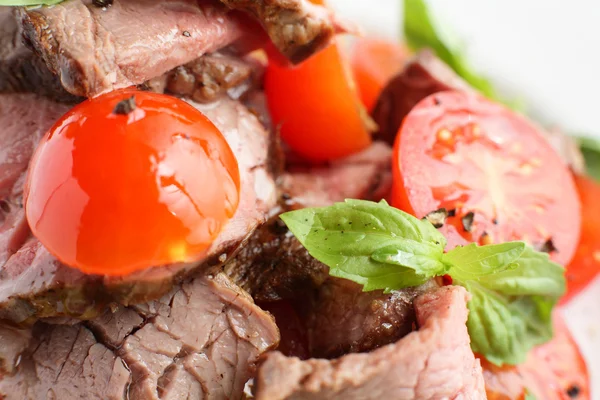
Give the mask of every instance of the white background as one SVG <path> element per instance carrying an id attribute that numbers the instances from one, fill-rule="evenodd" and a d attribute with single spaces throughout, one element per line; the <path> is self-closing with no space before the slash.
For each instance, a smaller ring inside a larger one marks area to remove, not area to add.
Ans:
<path id="1" fill-rule="evenodd" d="M 473 66 L 487 75 L 505 91 L 521 96 L 526 100 L 530 112 L 543 122 L 557 124 L 569 132 L 600 137 L 600 1 L 593 0 L 428 0 L 437 21 L 442 22 L 442 28 L 449 37 L 461 44 Z M 563 311 L 586 357 L 594 385 L 593 400 L 600 400 L 600 278 L 585 292 L 566 307 Z M 329 0 L 342 14 L 357 22 L 370 33 L 393 38 L 399 37 L 401 16 L 401 0 Z"/>

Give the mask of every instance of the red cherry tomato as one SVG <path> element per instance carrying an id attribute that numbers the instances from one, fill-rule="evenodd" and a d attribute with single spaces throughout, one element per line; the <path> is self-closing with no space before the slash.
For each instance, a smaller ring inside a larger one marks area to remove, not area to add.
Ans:
<path id="1" fill-rule="evenodd" d="M 221 133 L 204 115 L 183 101 L 165 95 L 129 90 L 122 90 L 84 101 L 62 117 L 46 135 L 33 157 L 26 187 L 26 215 L 34 235 L 62 262 L 88 273 L 121 275 L 152 266 L 193 260 L 201 256 L 235 212 L 239 198 L 239 173 L 236 159 Z M 127 114 L 115 113 L 117 105 L 130 98 L 135 102 L 135 109 Z"/>
<path id="2" fill-rule="evenodd" d="M 387 40 L 375 38 L 365 37 L 357 39 L 353 47 L 351 63 L 355 81 L 363 104 L 368 111 L 372 111 L 384 87 L 393 76 L 400 72 L 409 53 L 408 49 L 401 45 Z"/>
<path id="3" fill-rule="evenodd" d="M 551 258 L 565 266 L 570 261 L 577 245 L 581 223 L 580 205 L 573 178 L 558 155 L 534 126 L 524 118 L 502 106 L 474 94 L 454 91 L 436 93 L 424 99 L 405 118 L 395 143 L 393 204 L 419 217 L 441 208 L 454 211 L 441 229 L 448 239 L 449 248 L 471 242 L 487 243 L 522 240 L 534 246 L 541 246 L 550 240 L 557 250 L 551 252 Z"/>
<path id="4" fill-rule="evenodd" d="M 270 112 L 274 125 L 280 129 L 281 137 L 296 153 L 310 160 L 323 161 L 347 156 L 368 147 L 371 142 L 371 136 L 366 126 L 367 116 L 365 111 L 362 107 L 338 45 L 334 43 L 296 67 L 284 66 L 277 62 L 272 57 L 265 74 L 265 91 Z"/>
<path id="5" fill-rule="evenodd" d="M 524 399 L 527 392 L 539 399 L 550 400 L 590 400 L 590 384 L 587 368 L 584 360 L 565 323 L 559 315 L 555 313 L 554 322 L 554 337 L 551 341 L 532 350 L 524 364 L 514 367 L 497 367 L 482 360 L 488 400 L 519 400 Z"/>
<path id="6" fill-rule="evenodd" d="M 600 184 L 589 178 L 581 176 L 575 176 L 575 181 L 581 202 L 582 214 L 581 233 L 578 247 L 572 260 L 568 266 L 566 275 L 567 283 L 567 293 L 561 300 L 564 304 L 586 287 L 600 271 L 600 209 L 598 206 L 598 199 L 600 199 Z"/>

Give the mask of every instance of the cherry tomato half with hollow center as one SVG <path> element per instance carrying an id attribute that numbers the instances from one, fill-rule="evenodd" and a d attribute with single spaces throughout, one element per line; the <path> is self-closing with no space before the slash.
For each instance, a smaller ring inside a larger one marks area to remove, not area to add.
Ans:
<path id="1" fill-rule="evenodd" d="M 448 239 L 448 248 L 472 242 L 483 244 L 522 240 L 538 248 L 545 246 L 556 249 L 550 252 L 554 260 L 565 266 L 571 259 L 577 244 L 581 225 L 580 204 L 572 176 L 560 158 L 533 124 L 506 108 L 477 95 L 455 91 L 435 93 L 421 101 L 405 118 L 395 143 L 393 204 L 420 218 L 435 210 L 444 208 L 451 214 L 441 230 Z"/>
<path id="2" fill-rule="evenodd" d="M 575 182 L 580 197 L 582 214 L 581 233 L 579 243 L 574 256 L 572 260 L 567 267 L 566 277 L 567 283 L 567 293 L 561 300 L 562 304 L 566 302 L 583 290 L 594 278 L 600 271 L 600 209 L 597 202 L 600 198 L 600 184 L 590 178 L 579 176 L 575 176 Z"/>
<path id="3" fill-rule="evenodd" d="M 360 101 L 352 80 L 351 75 L 339 48 L 339 44 L 334 43 L 298 66 L 281 65 L 272 57 L 265 73 L 265 91 L 273 124 L 280 129 L 281 137 L 293 151 L 309 160 L 322 161 L 343 157 L 357 152 L 369 146 L 371 139 L 368 124 L 370 120 Z"/>
<path id="4" fill-rule="evenodd" d="M 573 339 L 565 323 L 556 312 L 554 318 L 554 336 L 552 340 L 530 351 L 526 362 L 516 367 L 497 367 L 482 360 L 488 400 L 505 400 L 526 399 L 525 395 L 529 393 L 538 399 L 551 400 L 590 400 L 589 377 L 586 364 L 577 345 Z"/>
<path id="5" fill-rule="evenodd" d="M 407 48 L 399 44 L 386 40 L 377 38 L 366 37 L 362 38 L 358 38 L 354 44 L 352 51 L 351 64 L 354 77 L 361 100 L 367 110 L 372 111 L 385 85 L 397 74 L 401 71 L 404 63 L 409 53 Z"/>
<path id="6" fill-rule="evenodd" d="M 239 199 L 239 173 L 236 159 L 222 134 L 203 114 L 185 102 L 165 95 L 131 90 L 122 90 L 84 101 L 64 115 L 45 136 L 33 157 L 25 190 L 27 219 L 34 234 L 49 251 L 64 263 L 88 273 L 111 275 L 122 275 L 150 267 L 169 263 L 191 261 L 201 257 L 236 210 Z"/>

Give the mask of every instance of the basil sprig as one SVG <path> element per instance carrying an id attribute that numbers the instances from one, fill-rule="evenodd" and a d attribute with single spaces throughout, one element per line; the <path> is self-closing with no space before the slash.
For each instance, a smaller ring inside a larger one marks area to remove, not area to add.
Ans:
<path id="1" fill-rule="evenodd" d="M 428 221 L 418 219 L 383 202 L 377 203 L 360 200 L 347 200 L 328 207 L 303 209 L 282 214 L 281 217 L 290 230 L 315 258 L 329 266 L 331 275 L 351 280 L 362 285 L 365 291 L 378 290 L 390 291 L 419 285 L 436 276 L 450 275 L 454 283 L 465 287 L 473 295 L 468 304 L 470 312 L 467 324 L 473 350 L 483 355 L 491 362 L 498 365 L 509 364 L 513 365 L 523 362 L 532 347 L 547 341 L 552 337 L 551 313 L 554 306 L 565 290 L 564 268 L 549 259 L 547 254 L 538 252 L 522 242 L 514 242 L 481 246 L 472 244 L 443 253 L 447 240 Z"/>

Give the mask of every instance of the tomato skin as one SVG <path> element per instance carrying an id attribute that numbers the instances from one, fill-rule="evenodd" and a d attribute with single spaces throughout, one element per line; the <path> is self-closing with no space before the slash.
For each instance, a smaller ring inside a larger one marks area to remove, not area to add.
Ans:
<path id="1" fill-rule="evenodd" d="M 122 275 L 157 265 L 193 260 L 201 257 L 236 210 L 239 199 L 239 173 L 236 159 L 221 133 L 205 116 L 187 103 L 169 96 L 131 90 L 122 90 L 85 101 L 71 110 L 56 123 L 41 142 L 32 160 L 25 190 L 26 216 L 33 233 L 58 259 L 87 273 L 110 275 Z M 117 115 L 113 111 L 118 103 L 133 96 L 137 108 L 127 115 Z"/>
<path id="2" fill-rule="evenodd" d="M 515 367 L 497 367 L 482 359 L 487 396 L 489 400 L 523 400 L 527 391 L 534 395 L 536 399 L 553 400 L 570 400 L 574 398 L 581 400 L 590 400 L 590 382 L 586 364 L 562 317 L 556 312 L 554 316 L 554 338 L 549 342 L 535 348 L 530 352 L 525 363 Z M 568 395 L 569 390 L 578 392 L 576 398 Z"/>
<path id="3" fill-rule="evenodd" d="M 580 204 L 572 176 L 560 158 L 537 129 L 523 117 L 476 94 L 454 91 L 435 93 L 421 101 L 405 118 L 395 142 L 394 157 L 394 179 L 392 204 L 420 218 L 433 211 L 443 207 L 455 211 L 456 216 L 449 218 L 441 230 L 448 240 L 448 249 L 471 242 L 486 243 L 522 240 L 536 247 L 551 239 L 557 250 L 550 254 L 555 261 L 563 265 L 568 264 L 575 251 L 581 225 Z M 462 222 L 473 212 L 472 225 L 466 225 Z"/>
<path id="4" fill-rule="evenodd" d="M 338 44 L 334 43 L 296 67 L 283 66 L 271 59 L 265 74 L 265 90 L 269 109 L 274 125 L 280 129 L 281 137 L 295 152 L 309 160 L 316 161 L 324 161 L 344 157 L 368 147 L 371 142 L 371 136 L 366 127 L 366 115 L 359 100 L 351 79 L 348 73 Z"/>
<path id="5" fill-rule="evenodd" d="M 351 62 L 353 73 L 362 102 L 366 109 L 371 113 L 383 89 L 390 79 L 401 71 L 404 63 L 409 54 L 408 49 L 400 44 L 383 39 L 368 37 L 362 37 L 357 39 L 353 47 Z"/>
<path id="6" fill-rule="evenodd" d="M 584 176 L 574 176 L 575 182 L 578 191 L 582 206 L 582 219 L 580 240 L 577 249 L 573 258 L 567 267 L 566 280 L 567 278 L 567 294 L 560 300 L 563 304 L 569 301 L 586 287 L 600 271 L 600 210 L 598 207 L 598 199 L 600 199 L 600 184 L 592 179 Z"/>

